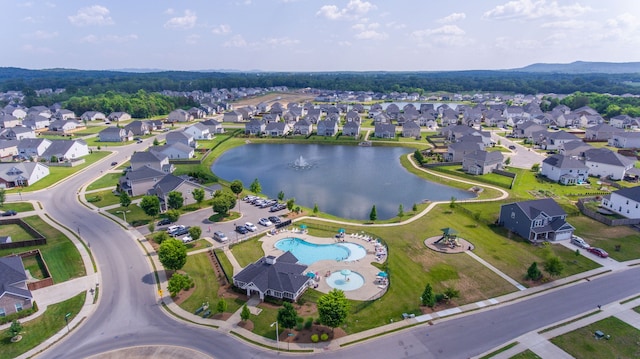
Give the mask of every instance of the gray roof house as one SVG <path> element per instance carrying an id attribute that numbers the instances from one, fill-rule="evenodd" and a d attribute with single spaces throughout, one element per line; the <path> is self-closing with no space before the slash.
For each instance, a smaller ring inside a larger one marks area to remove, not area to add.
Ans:
<path id="1" fill-rule="evenodd" d="M 572 141 L 565 143 L 561 146 L 559 150 L 560 154 L 567 156 L 584 157 L 584 153 L 588 150 L 594 148 L 594 147 L 585 142 L 579 141 Z"/>
<path id="2" fill-rule="evenodd" d="M 223 118 L 223 122 L 241 122 L 243 119 L 243 114 L 239 112 L 234 110 L 229 112 L 224 113 Z"/>
<path id="3" fill-rule="evenodd" d="M 396 134 L 396 127 L 394 124 L 388 123 L 377 123 L 375 124 L 374 133 L 374 137 L 379 138 L 395 138 Z"/>
<path id="4" fill-rule="evenodd" d="M 534 139 L 535 143 L 540 145 L 543 149 L 548 150 L 559 150 L 565 143 L 573 141 L 583 141 L 578 137 L 571 133 L 563 131 L 558 131 L 554 132 L 547 132 L 543 134 L 539 132 L 540 136 L 538 139 Z M 538 137 L 538 134 L 533 135 Z"/>
<path id="5" fill-rule="evenodd" d="M 478 175 L 487 174 L 500 167 L 504 159 L 502 153 L 498 151 L 494 151 L 490 152 L 482 150 L 477 150 L 463 155 L 462 164 L 462 169 L 467 173 Z"/>
<path id="6" fill-rule="evenodd" d="M 636 219 L 640 219 L 640 186 L 635 186 L 635 187 L 619 189 L 603 197 L 602 202 L 603 207 L 611 211 L 619 214 L 627 218 Z"/>
<path id="7" fill-rule="evenodd" d="M 20 155 L 25 158 L 42 156 L 45 151 L 51 144 L 51 140 L 44 138 L 36 138 L 34 139 L 28 138 L 20 140 L 18 146 L 18 150 Z"/>
<path id="8" fill-rule="evenodd" d="M 124 176 L 120 177 L 119 184 L 120 191 L 126 191 L 131 196 L 147 195 L 154 186 L 157 183 L 168 174 L 164 172 L 147 166 L 144 166 L 139 169 L 126 172 Z"/>
<path id="9" fill-rule="evenodd" d="M 585 165 L 589 167 L 589 173 L 591 176 L 602 177 L 608 177 L 614 180 L 620 180 L 624 178 L 627 171 L 633 168 L 636 159 L 631 159 L 623 156 L 606 148 L 592 148 L 594 149 L 587 150 L 584 155 Z"/>
<path id="10" fill-rule="evenodd" d="M 320 136 L 333 136 L 337 135 L 338 131 L 338 121 L 331 119 L 324 119 L 326 120 L 322 120 L 318 121 L 317 126 L 317 134 Z"/>
<path id="11" fill-rule="evenodd" d="M 39 162 L 10 162 L 8 163 L 0 163 L 0 188 L 25 187 L 35 183 L 45 177 L 49 175 L 49 167 Z"/>
<path id="12" fill-rule="evenodd" d="M 52 140 L 50 145 L 45 151 L 42 155 L 43 158 L 50 159 L 54 156 L 59 160 L 57 161 L 77 159 L 85 156 L 89 154 L 89 148 L 87 144 L 84 140 L 79 139 L 77 140 Z"/>
<path id="13" fill-rule="evenodd" d="M 402 136 L 405 137 L 409 137 L 418 138 L 421 136 L 420 133 L 420 126 L 414 121 L 405 121 L 402 125 Z"/>
<path id="14" fill-rule="evenodd" d="M 23 310 L 31 308 L 33 297 L 27 286 L 27 277 L 21 257 L 17 256 L 0 257 L 0 317 L 4 317 Z"/>
<path id="15" fill-rule="evenodd" d="M 254 293 L 258 293 L 261 300 L 264 300 L 266 296 L 296 301 L 312 283 L 312 279 L 306 276 L 304 272 L 307 270 L 307 266 L 302 264 L 297 263 L 298 259 L 290 252 L 286 252 L 279 257 L 271 256 L 264 257 L 250 264 L 237 274 L 233 278 L 234 285 L 241 289 L 245 290 L 249 297 Z"/>
<path id="16" fill-rule="evenodd" d="M 0 140 L 0 160 L 5 159 L 11 160 L 14 156 L 17 156 L 19 152 L 18 149 L 19 141 L 17 140 Z"/>
<path id="17" fill-rule="evenodd" d="M 265 131 L 266 126 L 265 122 L 259 119 L 253 119 L 251 120 L 245 124 L 245 134 L 250 135 L 254 135 L 258 136 L 264 133 Z"/>
<path id="18" fill-rule="evenodd" d="M 581 161 L 572 157 L 559 154 L 555 154 L 548 157 L 542 161 L 541 174 L 549 179 L 565 185 L 574 185 L 587 182 L 587 178 L 589 173 L 589 167 L 587 166 Z"/>
<path id="19" fill-rule="evenodd" d="M 151 130 L 149 126 L 149 124 L 144 121 L 139 120 L 135 120 L 123 127 L 127 131 L 131 131 L 131 133 L 135 136 L 142 136 L 150 134 Z"/>
<path id="20" fill-rule="evenodd" d="M 30 138 L 35 139 L 36 135 L 35 131 L 29 127 L 17 126 L 0 130 L 0 138 L 12 140 L 21 140 L 26 138 Z"/>
<path id="21" fill-rule="evenodd" d="M 519 202 L 502 205 L 500 211 L 498 223 L 509 230 L 534 243 L 542 241 L 557 241 L 570 239 L 575 228 L 566 222 L 567 213 L 552 199 L 548 198 Z"/>
<path id="22" fill-rule="evenodd" d="M 445 156 L 445 161 L 452 162 L 462 162 L 465 155 L 469 154 L 477 150 L 483 150 L 484 148 L 482 142 L 468 141 L 462 141 L 460 142 L 455 142 L 448 145 L 447 153 Z"/>
<path id="23" fill-rule="evenodd" d="M 20 125 L 21 122 L 20 119 L 12 115 L 8 114 L 0 114 L 0 128 L 8 128 Z"/>
<path id="24" fill-rule="evenodd" d="M 131 155 L 130 159 L 131 169 L 133 171 L 140 169 L 144 167 L 149 167 L 162 172 L 166 173 L 170 173 L 174 170 L 173 166 L 169 163 L 169 159 L 167 155 L 158 152 L 152 151 L 145 151 L 143 152 L 135 152 Z"/>
<path id="25" fill-rule="evenodd" d="M 104 113 L 97 111 L 86 111 L 80 116 L 81 120 L 85 121 L 89 121 L 102 120 L 102 121 L 106 120 L 106 116 Z"/>
<path id="26" fill-rule="evenodd" d="M 129 113 L 125 112 L 111 112 L 107 117 L 108 120 L 111 121 L 115 121 L 117 122 L 122 121 L 126 121 L 131 119 L 131 115 Z"/>
<path id="27" fill-rule="evenodd" d="M 170 112 L 167 118 L 167 122 L 173 123 L 178 122 L 188 122 L 192 120 L 194 120 L 193 119 L 192 115 L 188 112 L 182 109 L 177 109 Z"/>
<path id="28" fill-rule="evenodd" d="M 360 123 L 356 121 L 349 121 L 344 124 L 342 131 L 344 137 L 345 136 L 350 136 L 355 137 L 357 138 L 360 134 Z"/>
<path id="29" fill-rule="evenodd" d="M 624 132 L 624 130 L 617 128 L 605 123 L 601 123 L 591 127 L 586 128 L 585 133 L 585 139 L 597 141 L 605 141 L 611 139 L 613 135 L 618 134 Z"/>
<path id="30" fill-rule="evenodd" d="M 149 148 L 149 151 L 160 153 L 161 155 L 166 156 L 171 160 L 174 159 L 189 159 L 194 157 L 194 148 L 191 147 L 179 142 L 169 145 L 153 146 Z"/>
<path id="31" fill-rule="evenodd" d="M 78 121 L 74 120 L 55 120 L 50 122 L 49 127 L 49 131 L 53 131 L 67 133 L 73 132 L 75 130 L 80 127 L 83 127 L 84 125 Z"/>
<path id="32" fill-rule="evenodd" d="M 299 120 L 293 125 L 293 134 L 296 135 L 301 135 L 306 136 L 311 134 L 313 130 L 313 125 L 305 119 L 304 118 Z"/>
<path id="33" fill-rule="evenodd" d="M 266 124 L 265 129 L 265 133 L 270 136 L 283 136 L 287 135 L 290 131 L 290 128 L 288 124 L 284 122 L 270 122 Z"/>
<path id="34" fill-rule="evenodd" d="M 636 148 L 640 147 L 640 132 L 621 132 L 619 133 L 614 133 L 608 141 L 608 145 L 613 146 L 619 148 Z"/>
<path id="35" fill-rule="evenodd" d="M 167 207 L 169 192 L 181 192 L 184 201 L 184 205 L 188 205 L 196 203 L 192 193 L 194 189 L 203 189 L 205 194 L 204 200 L 208 200 L 212 198 L 214 193 L 217 188 L 207 188 L 199 184 L 190 181 L 184 178 L 176 176 L 171 174 L 167 174 L 153 186 L 153 188 L 149 193 L 156 195 L 160 201 L 160 207 L 161 211 L 165 211 L 170 208 Z"/>
<path id="36" fill-rule="evenodd" d="M 100 142 L 122 142 L 131 141 L 133 138 L 133 133 L 122 128 L 116 127 L 108 127 L 98 133 Z"/>
<path id="37" fill-rule="evenodd" d="M 22 126 L 28 127 L 34 130 L 41 130 L 47 128 L 51 122 L 49 118 L 40 115 L 32 114 L 28 114 L 22 122 Z"/>
<path id="38" fill-rule="evenodd" d="M 184 129 L 184 132 L 192 135 L 194 139 L 199 140 L 206 140 L 211 139 L 211 133 L 208 126 L 205 125 L 201 123 L 196 123 L 196 124 L 189 126 Z"/>
<path id="39" fill-rule="evenodd" d="M 212 119 L 208 119 L 201 122 L 200 123 L 205 126 L 209 128 L 209 133 L 213 135 L 214 134 L 221 134 L 225 132 L 221 122 L 217 120 Z"/>
<path id="40" fill-rule="evenodd" d="M 165 138 L 166 144 L 171 145 L 179 142 L 184 144 L 188 146 L 196 148 L 197 144 L 193 136 L 187 132 L 181 131 L 175 131 L 173 132 L 168 132 Z"/>
<path id="41" fill-rule="evenodd" d="M 536 123 L 532 121 L 527 121 L 523 123 L 515 126 L 512 133 L 514 137 L 519 138 L 532 138 L 533 133 L 536 132 L 543 131 L 547 129 L 547 127 Z"/>

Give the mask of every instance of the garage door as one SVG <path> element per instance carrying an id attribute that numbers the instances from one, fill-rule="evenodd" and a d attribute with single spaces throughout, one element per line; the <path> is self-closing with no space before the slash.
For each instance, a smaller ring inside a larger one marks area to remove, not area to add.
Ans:
<path id="1" fill-rule="evenodd" d="M 564 231 L 562 232 L 557 232 L 555 238 L 556 241 L 565 240 L 567 240 L 571 238 L 572 231 Z"/>

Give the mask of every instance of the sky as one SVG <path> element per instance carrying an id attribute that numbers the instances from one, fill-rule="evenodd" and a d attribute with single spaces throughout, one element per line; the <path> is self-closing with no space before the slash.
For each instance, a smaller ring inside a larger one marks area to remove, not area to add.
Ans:
<path id="1" fill-rule="evenodd" d="M 18 67 L 31 69 L 64 68 L 95 70 L 129 69 L 195 70 L 330 71 L 436 71 L 519 68 L 534 63 L 566 63 L 577 61 L 640 62 L 640 0 L 446 0 L 182 0 L 112 0 L 92 1 L 70 0 L 0 0 L 3 51 L 0 56 L 0 67 Z"/>

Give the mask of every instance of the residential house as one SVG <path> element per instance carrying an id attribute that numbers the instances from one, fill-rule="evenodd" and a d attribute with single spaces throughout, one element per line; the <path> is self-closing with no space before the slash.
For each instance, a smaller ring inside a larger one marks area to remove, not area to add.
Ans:
<path id="1" fill-rule="evenodd" d="M 337 121 L 333 119 L 324 119 L 326 120 L 322 120 L 318 121 L 317 126 L 317 132 L 318 136 L 333 136 L 337 135 L 338 131 L 338 121 Z"/>
<path id="2" fill-rule="evenodd" d="M 9 162 L 7 163 L 0 163 L 0 188 L 26 187 L 35 183 L 45 177 L 49 175 L 49 167 L 39 162 Z"/>
<path id="3" fill-rule="evenodd" d="M 189 159 L 194 157 L 194 148 L 191 147 L 179 142 L 169 145 L 152 146 L 149 149 L 150 152 L 156 152 L 169 158 L 169 160 L 176 159 Z"/>
<path id="4" fill-rule="evenodd" d="M 11 256 L 0 257 L 0 317 L 4 317 L 18 312 L 32 308 L 33 297 L 27 286 L 27 282 L 28 278 L 21 257 L 16 255 Z"/>
<path id="5" fill-rule="evenodd" d="M 193 119 L 190 113 L 182 109 L 177 109 L 170 112 L 167 119 L 167 122 L 173 123 L 178 122 L 188 122 L 193 120 Z"/>
<path id="6" fill-rule="evenodd" d="M 64 133 L 71 133 L 80 127 L 84 127 L 83 124 L 78 121 L 74 120 L 55 120 L 50 122 L 49 127 L 49 131 L 52 131 Z"/>
<path id="7" fill-rule="evenodd" d="M 144 121 L 148 124 L 150 132 L 151 131 L 155 131 L 163 129 L 163 121 L 158 119 L 156 120 L 150 120 Z"/>
<path id="8" fill-rule="evenodd" d="M 147 195 L 152 190 L 156 183 L 157 183 L 168 174 L 160 170 L 146 166 L 143 166 L 138 169 L 126 172 L 119 180 L 119 191 L 126 191 L 131 196 Z"/>
<path id="9" fill-rule="evenodd" d="M 393 103 L 392 103 L 388 105 L 385 110 L 386 113 L 392 120 L 397 119 L 399 114 L 400 114 L 400 110 L 397 104 Z"/>
<path id="10" fill-rule="evenodd" d="M 542 161 L 541 174 L 549 179 L 564 185 L 574 185 L 584 183 L 588 181 L 589 167 L 587 166 L 581 161 L 572 157 L 559 154 L 555 154 L 548 157 Z"/>
<path id="11" fill-rule="evenodd" d="M 313 125 L 305 119 L 303 118 L 296 122 L 293 126 L 293 134 L 296 135 L 301 135 L 305 136 L 310 135 L 313 131 Z"/>
<path id="12" fill-rule="evenodd" d="M 620 180 L 624 178 L 627 171 L 633 168 L 636 159 L 631 159 L 623 156 L 606 148 L 594 148 L 586 151 L 584 155 L 585 165 L 589 167 L 589 175 L 599 177 L 607 177 L 613 180 Z"/>
<path id="13" fill-rule="evenodd" d="M 19 154 L 18 148 L 19 140 L 0 140 L 0 160 L 11 160 Z"/>
<path id="14" fill-rule="evenodd" d="M 187 111 L 191 118 L 192 119 L 200 119 L 204 118 L 205 114 L 205 111 L 201 109 L 196 107 L 193 107 L 188 110 Z"/>
<path id="15" fill-rule="evenodd" d="M 265 132 L 266 127 L 266 123 L 260 119 L 255 119 L 255 118 L 246 123 L 245 126 L 245 134 L 250 135 L 254 135 L 259 136 Z"/>
<path id="16" fill-rule="evenodd" d="M 533 121 L 527 121 L 522 123 L 515 126 L 512 133 L 514 137 L 519 138 L 527 138 L 531 139 L 533 137 L 533 133 L 542 131 L 546 131 L 547 127 L 536 123 Z"/>
<path id="17" fill-rule="evenodd" d="M 636 148 L 640 147 L 640 132 L 622 132 L 618 133 L 612 134 L 611 138 L 608 140 L 608 145 L 613 146 L 619 148 Z"/>
<path id="18" fill-rule="evenodd" d="M 153 151 L 143 151 L 139 152 L 137 151 L 132 154 L 130 158 L 131 170 L 135 171 L 144 167 L 149 167 L 161 172 L 166 173 L 170 173 L 174 171 L 173 165 L 170 164 L 168 156 L 162 153 L 157 152 Z"/>
<path id="19" fill-rule="evenodd" d="M 388 123 L 376 123 L 374 129 L 374 137 L 379 138 L 395 138 L 396 136 L 396 127 L 394 124 Z"/>
<path id="20" fill-rule="evenodd" d="M 104 121 L 106 120 L 106 116 L 104 113 L 97 111 L 86 111 L 80 117 L 82 121 L 95 121 L 99 120 Z"/>
<path id="21" fill-rule="evenodd" d="M 296 301 L 313 282 L 314 280 L 304 274 L 308 266 L 299 263 L 297 258 L 290 252 L 288 251 L 278 257 L 272 256 L 266 256 L 247 266 L 233 277 L 233 284 L 237 287 L 246 291 L 247 296 L 257 293 L 262 301 L 266 296 L 293 301 Z"/>
<path id="22" fill-rule="evenodd" d="M 165 138 L 166 144 L 170 145 L 179 142 L 191 147 L 195 148 L 197 147 L 197 143 L 194 138 L 191 134 L 183 131 L 175 131 L 173 132 L 168 132 Z"/>
<path id="23" fill-rule="evenodd" d="M 210 140 L 212 137 L 210 132 L 209 127 L 201 123 L 196 123 L 196 124 L 189 126 L 184 129 L 184 132 L 190 134 L 196 140 Z"/>
<path id="24" fill-rule="evenodd" d="M 469 141 L 461 141 L 449 144 L 447 152 L 445 156 L 445 161 L 452 162 L 462 162 L 465 155 L 469 154 L 475 151 L 485 149 L 481 142 Z"/>
<path id="25" fill-rule="evenodd" d="M 124 126 L 125 131 L 131 131 L 131 133 L 135 136 L 143 136 L 147 135 L 151 133 L 151 130 L 148 123 L 146 121 L 136 120 L 135 120 Z"/>
<path id="26" fill-rule="evenodd" d="M 627 218 L 636 219 L 640 219 L 640 186 L 634 186 L 636 187 L 625 188 L 617 190 L 603 197 L 602 202 L 602 207 L 619 214 Z"/>
<path id="27" fill-rule="evenodd" d="M 203 189 L 205 194 L 205 200 L 211 199 L 216 190 L 208 188 L 180 177 L 170 174 L 168 174 L 155 184 L 150 192 L 158 197 L 160 201 L 160 208 L 163 212 L 169 209 L 167 204 L 170 191 L 171 192 L 181 192 L 183 199 L 183 204 L 188 205 L 196 203 L 193 194 L 193 189 Z"/>
<path id="28" fill-rule="evenodd" d="M 267 114 L 265 114 L 262 116 L 262 120 L 267 124 L 274 122 L 278 122 L 282 119 L 281 118 L 279 114 L 275 114 L 269 113 Z"/>
<path id="29" fill-rule="evenodd" d="M 476 150 L 472 152 L 463 155 L 462 166 L 463 171 L 475 175 L 483 175 L 491 172 L 495 169 L 499 168 L 503 162 L 504 157 L 500 151 L 492 151 L 490 152 L 482 150 Z"/>
<path id="30" fill-rule="evenodd" d="M 347 121 L 343 127 L 342 132 L 343 136 L 351 136 L 357 138 L 360 136 L 360 123 L 356 121 Z"/>
<path id="31" fill-rule="evenodd" d="M 74 112 L 70 110 L 66 109 L 61 109 L 56 112 L 54 117 L 59 120 L 67 120 L 76 119 L 76 116 Z"/>
<path id="32" fill-rule="evenodd" d="M 27 138 L 31 138 L 36 139 L 36 134 L 34 130 L 28 127 L 16 126 L 17 127 L 12 127 L 0 130 L 0 138 L 12 140 L 19 140 Z"/>
<path id="33" fill-rule="evenodd" d="M 42 156 L 45 151 L 51 144 L 51 140 L 43 138 L 39 138 L 33 139 L 27 138 L 19 141 L 18 147 L 19 155 L 24 158 L 34 157 L 38 157 Z"/>
<path id="34" fill-rule="evenodd" d="M 21 123 L 20 119 L 12 115 L 8 114 L 0 114 L 0 128 L 9 128 L 17 126 L 21 124 Z"/>
<path id="35" fill-rule="evenodd" d="M 217 134 L 221 134 L 225 132 L 223 125 L 222 127 L 222 122 L 214 119 L 209 119 L 201 122 L 200 123 L 208 128 L 211 135 Z"/>
<path id="36" fill-rule="evenodd" d="M 439 132 L 440 135 L 445 137 L 446 141 L 455 142 L 459 141 L 462 137 L 474 134 L 479 131 L 472 127 L 464 125 L 448 125 L 440 129 Z"/>
<path id="37" fill-rule="evenodd" d="M 77 140 L 52 140 L 50 146 L 46 149 L 42 155 L 43 158 L 50 159 L 54 157 L 58 159 L 58 161 L 71 160 L 86 156 L 90 153 L 88 145 L 84 140 L 79 139 Z"/>
<path id="38" fill-rule="evenodd" d="M 131 116 L 129 113 L 125 112 L 112 112 L 107 116 L 107 120 L 112 121 L 118 122 L 131 120 Z"/>
<path id="39" fill-rule="evenodd" d="M 585 142 L 579 141 L 571 141 L 563 144 L 559 149 L 559 153 L 565 156 L 570 156 L 574 157 L 583 158 L 585 151 L 594 148 L 594 147 Z"/>
<path id="40" fill-rule="evenodd" d="M 402 135 L 403 137 L 407 137 L 420 138 L 421 134 L 420 133 L 420 127 L 416 122 L 412 121 L 407 121 L 403 123 L 402 128 Z"/>
<path id="41" fill-rule="evenodd" d="M 635 126 L 637 124 L 636 123 L 635 119 L 628 115 L 618 115 L 609 119 L 609 124 L 614 127 L 621 129 L 629 129 Z"/>
<path id="42" fill-rule="evenodd" d="M 108 127 L 101 131 L 100 131 L 98 135 L 100 142 L 121 142 L 132 141 L 134 134 L 130 131 L 128 131 L 123 128 L 115 127 Z"/>
<path id="43" fill-rule="evenodd" d="M 18 118 L 19 119 L 24 119 L 27 115 L 27 111 L 22 107 L 18 107 L 10 105 L 6 105 L 0 112 L 7 114 L 12 115 Z"/>
<path id="44" fill-rule="evenodd" d="M 568 132 L 562 131 L 557 131 L 555 132 L 546 132 L 542 137 L 541 135 L 542 140 L 534 138 L 535 143 L 540 145 L 543 149 L 550 150 L 559 150 L 564 144 L 568 142 L 575 141 L 581 142 L 582 140 L 574 134 Z"/>
<path id="45" fill-rule="evenodd" d="M 345 119 L 347 123 L 350 122 L 356 122 L 359 124 L 361 124 L 361 120 L 360 116 L 358 112 L 354 110 L 351 110 L 346 113 Z"/>
<path id="46" fill-rule="evenodd" d="M 28 127 L 34 130 L 43 130 L 47 128 L 51 122 L 49 118 L 42 116 L 33 114 L 29 114 L 22 122 L 22 126 Z"/>
<path id="47" fill-rule="evenodd" d="M 223 118 L 223 122 L 240 122 L 244 119 L 242 113 L 234 110 L 229 112 L 224 113 Z"/>
<path id="48" fill-rule="evenodd" d="M 615 127 L 604 123 L 602 123 L 585 129 L 585 139 L 595 141 L 606 141 L 612 139 L 613 136 L 624 132 L 624 130 Z"/>
<path id="49" fill-rule="evenodd" d="M 567 214 L 552 198 L 545 198 L 543 199 L 525 201 L 502 205 L 500 211 L 498 223 L 507 229 L 534 243 L 542 241 L 557 241 L 570 239 L 575 228 L 566 222 Z"/>
<path id="50" fill-rule="evenodd" d="M 27 113 L 27 117 L 29 114 L 38 115 L 51 119 L 53 115 L 50 109 L 45 106 L 33 106 L 31 107 L 30 107 Z"/>
<path id="51" fill-rule="evenodd" d="M 283 136 L 287 135 L 290 131 L 290 128 L 288 124 L 284 122 L 270 122 L 266 124 L 265 129 L 265 133 L 270 136 Z"/>

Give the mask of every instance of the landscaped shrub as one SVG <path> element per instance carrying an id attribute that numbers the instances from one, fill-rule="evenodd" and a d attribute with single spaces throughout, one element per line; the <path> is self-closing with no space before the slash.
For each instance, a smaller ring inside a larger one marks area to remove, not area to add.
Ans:
<path id="1" fill-rule="evenodd" d="M 311 341 L 314 343 L 317 343 L 319 340 L 319 338 L 317 334 L 313 334 L 311 337 Z"/>
<path id="2" fill-rule="evenodd" d="M 321 338 L 322 341 L 327 341 L 329 337 L 327 333 L 323 333 L 320 338 Z"/>
<path id="3" fill-rule="evenodd" d="M 313 324 L 313 318 L 311 317 L 309 318 L 308 318 L 304 324 L 304 329 L 311 329 L 311 328 Z"/>
<path id="4" fill-rule="evenodd" d="M 87 201 L 91 203 L 96 202 L 98 202 L 102 200 L 102 196 L 98 195 L 92 197 L 87 199 Z"/>

